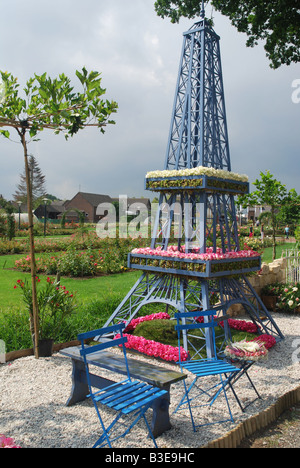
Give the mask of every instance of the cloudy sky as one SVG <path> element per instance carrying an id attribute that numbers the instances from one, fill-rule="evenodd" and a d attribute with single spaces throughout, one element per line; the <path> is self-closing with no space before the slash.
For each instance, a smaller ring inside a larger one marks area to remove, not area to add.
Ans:
<path id="1" fill-rule="evenodd" d="M 85 68 L 102 72 L 102 86 L 106 88 L 106 97 L 117 101 L 119 105 L 115 126 L 108 126 L 104 136 L 95 128 L 83 131 L 67 142 L 63 138 L 46 131 L 41 134 L 41 142 L 30 144 L 30 152 L 36 157 L 46 178 L 48 192 L 62 199 L 70 199 L 79 191 L 107 194 L 114 197 L 124 194 L 138 197 L 155 195 L 144 190 L 144 175 L 151 170 L 163 169 L 182 43 L 182 35 L 195 21 L 183 19 L 178 25 L 172 25 L 169 20 L 159 18 L 154 11 L 154 0 L 50 0 L 8 0 L 2 0 L 0 22 L 0 69 L 12 72 L 22 87 L 30 76 L 47 72 L 52 78 L 63 72 L 76 81 L 75 70 Z M 246 173 L 252 183 L 261 172 L 268 170 L 289 189 L 294 188 L 300 193 L 299 173 L 300 169 L 300 103 L 296 103 L 300 95 L 300 65 L 284 66 L 275 71 L 271 69 L 261 44 L 253 49 L 245 47 L 246 36 L 235 30 L 226 18 L 214 11 L 215 30 L 221 37 L 221 51 L 232 168 L 233 172 Z M 23 167 L 22 150 L 20 144 L 0 138 L 1 169 L 0 194 L 10 199 L 15 191 Z M 211 8 L 207 6 L 206 15 L 211 17 Z"/>

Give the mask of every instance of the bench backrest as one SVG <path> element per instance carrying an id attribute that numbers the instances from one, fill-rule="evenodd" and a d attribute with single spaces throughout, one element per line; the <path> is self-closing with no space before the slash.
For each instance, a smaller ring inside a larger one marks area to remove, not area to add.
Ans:
<path id="1" fill-rule="evenodd" d="M 130 374 L 128 364 L 126 351 L 125 344 L 128 338 L 123 336 L 123 331 L 126 325 L 127 324 L 122 323 L 121 323 L 107 327 L 100 329 L 94 330 L 84 333 L 78 335 L 78 339 L 81 343 L 81 348 L 80 353 L 84 360 L 86 366 L 88 367 L 88 363 L 87 356 L 94 353 L 110 348 L 117 346 L 122 348 L 125 360 L 127 373 L 128 378 L 130 379 Z M 101 342 L 101 337 L 105 337 L 105 335 L 112 335 L 110 334 L 121 335 L 116 339 L 110 338 Z M 86 344 L 86 340 L 91 340 L 97 336 L 97 343 L 91 346 Z"/>

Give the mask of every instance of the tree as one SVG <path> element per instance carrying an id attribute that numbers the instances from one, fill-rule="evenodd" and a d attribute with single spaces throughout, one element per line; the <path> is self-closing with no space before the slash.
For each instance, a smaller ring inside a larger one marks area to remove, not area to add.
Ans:
<path id="1" fill-rule="evenodd" d="M 39 335 L 39 316 L 36 283 L 36 268 L 34 244 L 32 200 L 32 188 L 29 165 L 28 144 L 31 139 L 35 140 L 40 132 L 46 129 L 50 129 L 56 134 L 64 133 L 66 139 L 76 134 L 82 129 L 93 126 L 98 127 L 103 134 L 105 125 L 115 123 L 109 118 L 117 109 L 116 102 L 101 99 L 106 90 L 101 87 L 101 77 L 97 71 L 89 72 L 83 67 L 82 72 L 76 71 L 76 75 L 82 87 L 81 92 L 75 92 L 68 77 L 61 73 L 58 78 L 52 79 L 45 73 L 41 75 L 36 75 L 28 80 L 23 90 L 25 95 L 19 94 L 19 85 L 16 78 L 7 72 L 0 71 L 0 77 L 2 81 L 0 88 L 0 128 L 4 128 L 0 133 L 6 138 L 10 138 L 10 130 L 16 131 L 22 146 L 24 157 L 27 193 L 27 204 L 29 220 L 29 228 L 31 263 L 31 276 L 33 309 L 30 316 L 32 335 L 36 358 L 39 357 L 38 341 Z"/>
<path id="2" fill-rule="evenodd" d="M 15 236 L 15 219 L 14 217 L 15 209 L 13 205 L 10 201 L 8 201 L 1 197 L 0 200 L 1 205 L 0 208 L 2 208 L 5 214 L 5 217 L 1 216 L 0 225 L 1 223 L 0 231 L 0 235 L 5 232 L 9 240 L 12 240 Z"/>
<path id="3" fill-rule="evenodd" d="M 298 0 L 270 0 L 266 2 L 258 0 L 243 1 L 241 0 L 212 0 L 211 3 L 215 8 L 230 19 L 232 24 L 240 32 L 247 33 L 248 39 L 245 45 L 252 47 L 256 45 L 260 39 L 265 42 L 264 46 L 266 54 L 270 61 L 270 66 L 275 69 L 284 64 L 289 65 L 293 62 L 297 63 L 300 59 L 300 12 Z M 201 6 L 201 1 L 197 0 L 155 0 L 155 9 L 158 15 L 162 17 L 170 17 L 173 23 L 178 22 L 181 17 L 186 17 L 191 18 L 200 16 Z"/>
<path id="4" fill-rule="evenodd" d="M 35 209 L 36 207 L 36 201 L 38 205 L 40 200 L 40 199 L 46 196 L 45 177 L 42 172 L 36 159 L 33 155 L 29 155 L 28 162 L 30 174 L 30 180 L 32 192 L 32 201 Z M 24 169 L 24 173 L 20 175 L 20 182 L 14 195 L 14 201 L 20 201 L 23 203 L 27 203 L 26 173 Z"/>
<path id="5" fill-rule="evenodd" d="M 281 207 L 279 214 L 278 213 L 279 221 L 283 224 L 287 224 L 295 226 L 300 223 L 300 195 L 298 195 L 295 189 L 291 189 L 288 195 L 290 197 L 289 198 L 287 203 Z"/>
<path id="6" fill-rule="evenodd" d="M 257 180 L 252 184 L 258 189 L 250 194 L 241 196 L 238 199 L 238 203 L 245 208 L 248 206 L 253 206 L 257 205 L 261 206 L 266 205 L 270 207 L 270 220 L 272 229 L 273 247 L 273 261 L 276 257 L 276 217 L 277 213 L 282 206 L 289 202 L 290 198 L 290 194 L 287 190 L 285 186 L 281 184 L 281 182 L 277 181 L 268 170 L 265 175 L 262 171 L 260 174 L 262 180 Z"/>

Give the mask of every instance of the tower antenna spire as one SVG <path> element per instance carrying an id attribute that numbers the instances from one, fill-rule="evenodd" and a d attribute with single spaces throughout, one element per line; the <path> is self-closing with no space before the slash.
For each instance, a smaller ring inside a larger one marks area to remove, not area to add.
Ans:
<path id="1" fill-rule="evenodd" d="M 201 18 L 203 18 L 204 20 L 205 16 L 205 11 L 204 0 L 202 0 L 202 5 L 200 14 Z"/>

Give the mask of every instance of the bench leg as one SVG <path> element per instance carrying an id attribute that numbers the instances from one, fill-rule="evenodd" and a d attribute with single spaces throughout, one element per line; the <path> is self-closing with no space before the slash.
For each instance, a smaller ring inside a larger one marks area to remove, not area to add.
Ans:
<path id="1" fill-rule="evenodd" d="M 160 398 L 155 401 L 152 406 L 153 412 L 151 427 L 152 432 L 155 438 L 159 436 L 171 428 L 170 418 L 169 414 L 170 396 L 170 385 L 162 388 L 167 391 L 167 393 Z"/>
<path id="2" fill-rule="evenodd" d="M 71 406 L 81 401 L 85 400 L 89 392 L 86 376 L 85 366 L 83 362 L 78 361 L 72 359 L 72 387 L 71 394 L 65 406 Z"/>
<path id="3" fill-rule="evenodd" d="M 72 387 L 70 396 L 65 406 L 71 406 L 79 402 L 84 401 L 89 393 L 89 389 L 87 381 L 86 372 L 84 362 L 72 359 Z M 92 374 L 90 374 L 91 381 L 91 385 L 99 389 L 104 388 L 116 382 L 112 381 Z"/>

